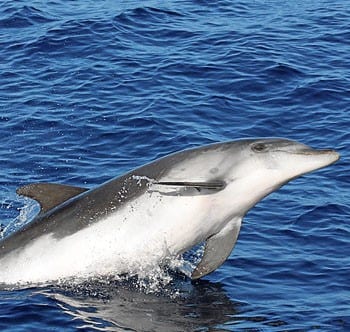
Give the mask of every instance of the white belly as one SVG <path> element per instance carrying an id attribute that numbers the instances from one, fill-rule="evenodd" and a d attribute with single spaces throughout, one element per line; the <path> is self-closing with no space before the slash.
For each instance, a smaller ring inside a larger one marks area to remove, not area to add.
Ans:
<path id="1" fill-rule="evenodd" d="M 221 226 L 215 221 L 221 218 L 216 195 L 180 196 L 167 196 L 154 192 L 145 194 L 128 203 L 124 208 L 120 209 L 110 216 L 83 229 L 70 236 L 57 240 L 50 234 L 43 235 L 25 247 L 9 254 L 0 260 L 0 281 L 7 284 L 22 283 L 37 283 L 69 278 L 85 278 L 108 274 L 116 275 L 126 273 L 146 276 L 157 267 L 166 258 L 174 258 L 180 253 L 205 239 L 209 235 L 219 230 Z"/>

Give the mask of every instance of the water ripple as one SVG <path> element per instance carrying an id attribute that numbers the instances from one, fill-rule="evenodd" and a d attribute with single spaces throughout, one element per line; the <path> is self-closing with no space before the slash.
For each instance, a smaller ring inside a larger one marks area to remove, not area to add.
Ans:
<path id="1" fill-rule="evenodd" d="M 280 5 L 272 1 L 236 2 L 224 1 L 160 2 L 148 0 L 144 3 L 110 1 L 21 1 L 0 3 L 0 71 L 0 116 L 2 151 L 1 183 L 3 187 L 1 197 L 2 228 L 17 219 L 20 210 L 27 211 L 30 207 L 16 197 L 15 188 L 30 181 L 58 182 L 92 187 L 126 171 L 177 150 L 213 142 L 256 136 L 276 136 L 289 137 L 320 148 L 337 148 L 343 157 L 336 165 L 294 181 L 262 202 L 247 214 L 236 249 L 223 267 L 208 277 L 208 284 L 182 284 L 187 300 L 173 300 L 120 290 L 121 298 L 100 301 L 93 297 L 53 291 L 54 296 L 27 291 L 1 292 L 1 330 L 22 329 L 107 330 L 133 328 L 134 323 L 147 322 L 148 329 L 181 330 L 250 330 L 289 331 L 318 329 L 322 331 L 349 330 L 348 294 L 349 248 L 349 166 L 350 83 L 348 47 L 350 14 L 347 4 L 328 0 L 320 2 L 300 1 Z"/>

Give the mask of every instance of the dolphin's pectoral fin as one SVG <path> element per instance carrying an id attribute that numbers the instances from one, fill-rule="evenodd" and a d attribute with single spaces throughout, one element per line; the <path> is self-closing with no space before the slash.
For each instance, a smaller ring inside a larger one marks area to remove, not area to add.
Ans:
<path id="1" fill-rule="evenodd" d="M 193 279 L 197 279 L 206 275 L 210 273 L 216 269 L 223 264 L 228 257 L 232 251 L 238 237 L 239 232 L 241 224 L 241 218 L 235 218 L 234 220 L 230 221 L 228 225 L 223 228 L 220 232 L 208 238 L 206 242 L 203 256 L 200 262 L 192 273 L 191 278 Z"/>
<path id="2" fill-rule="evenodd" d="M 41 209 L 41 213 L 45 212 L 66 201 L 71 198 L 80 194 L 88 190 L 89 189 L 59 184 L 47 183 L 35 183 L 33 184 L 26 185 L 17 189 L 16 192 L 19 195 L 25 196 L 35 200 L 40 204 Z"/>

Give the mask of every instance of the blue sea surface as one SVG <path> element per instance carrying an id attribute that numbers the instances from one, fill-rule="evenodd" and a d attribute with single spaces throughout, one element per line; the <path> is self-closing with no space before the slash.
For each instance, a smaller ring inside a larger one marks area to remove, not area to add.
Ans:
<path id="1" fill-rule="evenodd" d="M 0 138 L 2 143 L 0 175 L 0 221 L 3 226 L 13 225 L 13 230 L 31 214 L 34 206 L 14 194 L 17 187 L 34 182 L 54 182 L 80 186 L 92 187 L 136 167 L 172 152 L 209 143 L 251 137 L 286 137 L 319 148 L 334 148 L 343 156 L 336 164 L 293 181 L 258 204 L 246 217 L 235 249 L 224 265 L 196 283 L 175 276 L 171 285 L 156 292 L 114 282 L 90 285 L 41 287 L 0 291 L 0 331 L 350 331 L 350 177 L 349 170 L 350 116 L 350 6 L 346 1 L 320 0 L 282 2 L 273 0 L 223 1 L 111 1 L 18 0 L 0 2 Z"/>

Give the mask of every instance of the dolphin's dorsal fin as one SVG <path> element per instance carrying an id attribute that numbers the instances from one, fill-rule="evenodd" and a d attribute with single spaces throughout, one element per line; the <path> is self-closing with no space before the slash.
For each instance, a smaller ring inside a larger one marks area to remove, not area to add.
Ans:
<path id="1" fill-rule="evenodd" d="M 17 194 L 28 197 L 37 201 L 40 205 L 41 209 L 40 213 L 43 213 L 66 201 L 71 198 L 80 194 L 88 190 L 89 189 L 78 187 L 59 184 L 47 183 L 35 183 L 21 187 L 16 190 Z"/>
<path id="2" fill-rule="evenodd" d="M 210 273 L 216 269 L 223 264 L 230 254 L 233 249 L 238 237 L 240 229 L 241 223 L 242 218 L 235 218 L 228 223 L 220 232 L 208 238 L 205 245 L 204 253 L 200 262 L 192 273 L 191 278 L 193 279 L 197 279 L 206 275 Z"/>

